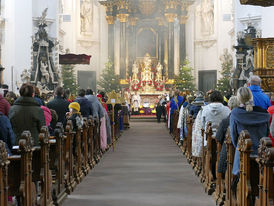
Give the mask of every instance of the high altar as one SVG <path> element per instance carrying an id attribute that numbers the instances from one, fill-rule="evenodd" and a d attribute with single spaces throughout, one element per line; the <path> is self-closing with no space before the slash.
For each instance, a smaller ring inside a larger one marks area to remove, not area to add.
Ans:
<path id="1" fill-rule="evenodd" d="M 143 102 L 147 99 L 157 101 L 158 96 L 164 93 L 167 93 L 169 88 L 173 86 L 176 71 L 183 62 L 186 56 L 185 37 L 185 24 L 187 20 L 187 9 L 194 1 L 190 0 L 106 0 L 100 2 L 106 8 L 106 19 L 108 23 L 108 57 L 114 62 L 116 74 L 119 74 L 121 86 L 132 94 L 136 92 L 140 95 Z M 174 31 L 176 24 L 179 28 L 180 32 L 178 39 L 175 39 Z M 179 44 L 179 49 L 175 50 L 175 42 Z M 175 62 L 175 58 L 180 60 Z"/>

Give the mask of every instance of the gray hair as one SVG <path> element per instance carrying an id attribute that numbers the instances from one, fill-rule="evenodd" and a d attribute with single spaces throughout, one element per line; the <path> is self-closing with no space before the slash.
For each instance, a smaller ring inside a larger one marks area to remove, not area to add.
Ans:
<path id="1" fill-rule="evenodd" d="M 250 89 L 246 87 L 240 87 L 237 92 L 237 98 L 240 104 L 242 104 L 244 107 L 245 105 L 246 111 L 250 112 L 253 111 L 253 97 L 252 93 Z"/>
<path id="2" fill-rule="evenodd" d="M 251 75 L 253 76 L 250 76 L 248 83 L 251 85 L 256 85 L 260 86 L 261 82 L 261 78 L 260 77 L 256 75 Z"/>
<path id="3" fill-rule="evenodd" d="M 228 107 L 232 110 L 234 108 L 238 107 L 239 106 L 239 102 L 238 101 L 237 96 L 231 96 L 228 102 Z"/>
<path id="4" fill-rule="evenodd" d="M 4 96 L 4 90 L 0 88 L 0 95 Z"/>

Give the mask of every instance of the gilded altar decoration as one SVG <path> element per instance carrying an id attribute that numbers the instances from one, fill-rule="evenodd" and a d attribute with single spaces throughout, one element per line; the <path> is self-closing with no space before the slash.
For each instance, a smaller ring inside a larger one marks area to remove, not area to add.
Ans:
<path id="1" fill-rule="evenodd" d="M 143 59 L 142 61 L 136 62 L 136 60 L 132 66 L 132 75 L 130 78 L 130 90 L 133 91 L 138 91 L 142 93 L 143 94 L 155 94 L 159 93 L 164 92 L 165 88 L 165 77 L 163 74 L 163 67 L 159 61 L 157 65 L 155 64 L 157 63 L 153 63 L 152 59 L 148 53 L 147 53 Z"/>
<path id="2" fill-rule="evenodd" d="M 255 74 L 260 76 L 262 80 L 262 87 L 265 91 L 269 91 L 274 92 L 274 38 L 256 38 L 258 39 L 254 39 L 254 68 L 255 66 L 254 72 Z"/>

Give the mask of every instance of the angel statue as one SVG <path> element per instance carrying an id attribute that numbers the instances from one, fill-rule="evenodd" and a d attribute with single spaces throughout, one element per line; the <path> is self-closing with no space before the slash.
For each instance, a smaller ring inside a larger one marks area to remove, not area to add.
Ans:
<path id="1" fill-rule="evenodd" d="M 156 81 L 158 82 L 162 81 L 162 73 L 163 67 L 160 63 L 159 61 L 158 64 L 156 68 Z"/>

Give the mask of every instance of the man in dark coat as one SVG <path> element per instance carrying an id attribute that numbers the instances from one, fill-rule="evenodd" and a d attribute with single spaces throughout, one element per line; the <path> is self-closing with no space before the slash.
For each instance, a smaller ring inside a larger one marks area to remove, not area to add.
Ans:
<path id="1" fill-rule="evenodd" d="M 79 89 L 78 93 L 78 97 L 74 100 L 75 102 L 79 103 L 80 107 L 80 112 L 83 117 L 87 117 L 87 118 L 91 115 L 93 115 L 93 112 L 91 103 L 85 96 L 85 90 L 83 89 Z"/>
<path id="2" fill-rule="evenodd" d="M 51 109 L 55 110 L 58 116 L 58 122 L 64 123 L 66 117 L 65 117 L 67 112 L 69 112 L 69 111 L 68 107 L 70 103 L 64 98 L 64 91 L 63 87 L 57 87 L 55 90 L 55 95 L 54 99 L 47 104 L 47 106 L 50 110 Z M 51 126 L 54 130 L 55 126 L 55 125 L 51 125 Z"/>
<path id="3" fill-rule="evenodd" d="M 1 111 L 4 115 L 8 116 L 9 108 L 10 110 L 10 105 L 8 101 L 4 98 L 4 92 L 1 88 L 0 90 L 0 113 Z"/>
<path id="4" fill-rule="evenodd" d="M 34 141 L 34 144 L 37 145 L 39 144 L 39 137 L 38 137 L 42 126 L 45 126 L 45 119 L 43 110 L 41 109 L 39 104 L 34 100 L 34 89 L 32 85 L 27 83 L 22 85 L 19 91 L 20 95 L 20 96 L 14 103 L 9 112 L 9 118 L 11 122 L 13 130 L 15 134 L 16 144 L 18 144 L 18 140 L 20 139 L 22 132 L 26 130 L 30 131 Z"/>

